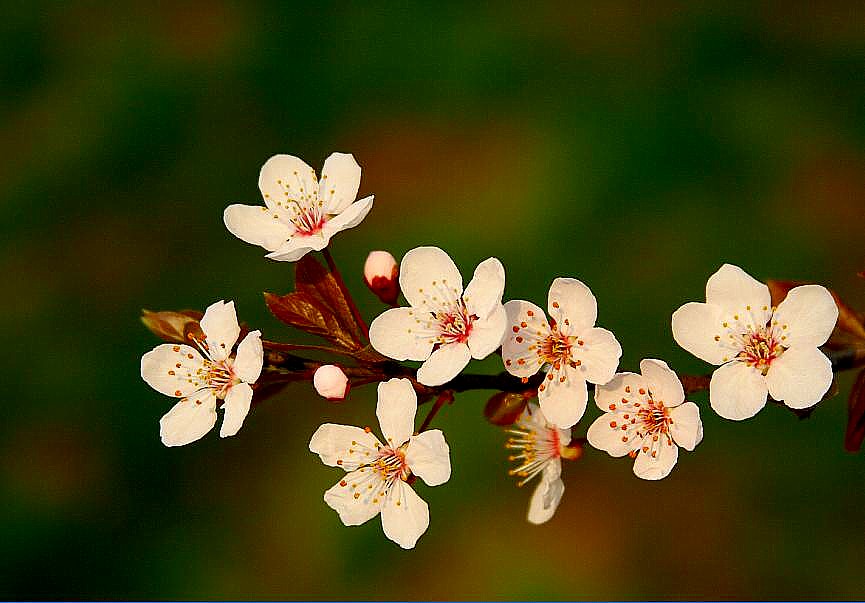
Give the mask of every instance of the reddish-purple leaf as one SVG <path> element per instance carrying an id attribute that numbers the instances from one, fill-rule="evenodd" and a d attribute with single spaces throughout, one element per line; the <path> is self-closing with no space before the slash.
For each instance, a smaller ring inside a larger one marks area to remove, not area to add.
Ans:
<path id="1" fill-rule="evenodd" d="M 361 348 L 364 334 L 354 317 L 349 300 L 346 299 L 338 283 L 332 274 L 311 254 L 306 254 L 296 265 L 296 273 L 295 288 L 297 292 L 302 293 L 317 301 L 322 306 L 330 310 L 339 323 L 343 331 L 351 337 L 356 345 L 351 347 Z"/>
<path id="2" fill-rule="evenodd" d="M 266 304 L 269 310 L 282 322 L 311 334 L 319 336 L 345 349 L 354 350 L 360 349 L 360 345 L 351 334 L 345 330 L 337 317 L 331 310 L 319 300 L 303 292 L 295 292 L 285 295 L 280 295 L 269 293 L 264 294 Z"/>
<path id="3" fill-rule="evenodd" d="M 851 391 L 848 403 L 848 422 L 845 437 L 845 449 L 851 452 L 858 452 L 862 445 L 863 439 L 865 439 L 865 369 L 859 373 Z"/>
<path id="4" fill-rule="evenodd" d="M 175 311 L 165 311 L 155 312 L 143 309 L 141 318 L 142 322 L 149 330 L 165 341 L 187 343 L 191 336 L 203 340 L 203 335 L 199 323 L 203 316 L 202 312 L 193 310 Z"/>
<path id="5" fill-rule="evenodd" d="M 525 408 L 528 400 L 522 393 L 500 392 L 493 395 L 486 404 L 484 410 L 484 414 L 488 421 L 494 425 L 503 426 L 512 425 L 519 417 Z"/>

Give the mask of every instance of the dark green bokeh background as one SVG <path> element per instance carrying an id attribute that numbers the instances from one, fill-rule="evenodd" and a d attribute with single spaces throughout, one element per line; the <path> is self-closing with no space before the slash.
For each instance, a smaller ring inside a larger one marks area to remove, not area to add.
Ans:
<path id="1" fill-rule="evenodd" d="M 337 236 L 332 249 L 368 317 L 381 309 L 359 280 L 366 252 L 382 247 L 397 255 L 424 243 L 447 249 L 468 276 L 478 261 L 495 254 L 509 270 L 506 297 L 543 300 L 552 277 L 569 274 L 590 283 L 600 303 L 600 324 L 617 332 L 629 371 L 644 357 L 662 357 L 684 373 L 708 370 L 672 342 L 668 317 L 684 301 L 702 299 L 705 279 L 726 260 L 756 275 L 826 282 L 862 308 L 865 284 L 854 275 L 865 266 L 865 11 L 838 4 L 812 11 L 784 4 L 732 8 L 664 3 L 649 12 L 637 3 L 488 7 L 356 4 L 342 7 L 206 2 L 134 8 L 120 2 L 6 6 L 0 25 L 0 265 L 4 399 L 0 433 L 0 598 L 860 598 L 865 596 L 865 459 L 843 452 L 844 395 L 825 403 L 808 421 L 774 406 L 742 424 L 718 419 L 699 394 L 707 437 L 661 484 L 634 478 L 629 462 L 594 452 L 565 467 L 566 495 L 552 522 L 536 528 L 523 521 L 529 493 L 507 478 L 503 433 L 482 421 L 484 391 L 463 395 L 437 419 L 452 446 L 453 478 L 442 488 L 418 487 L 431 506 L 432 524 L 414 552 L 404 552 L 384 538 L 377 520 L 348 530 L 322 502 L 320 493 L 339 478 L 307 451 L 308 437 L 321 421 L 374 425 L 374 389 L 357 389 L 343 406 L 327 403 L 302 384 L 255 409 L 237 437 L 221 441 L 215 434 L 179 450 L 159 443 L 157 421 L 172 403 L 139 380 L 139 357 L 157 342 L 138 322 L 139 309 L 203 308 L 216 299 L 235 299 L 242 318 L 276 340 L 297 337 L 266 313 L 259 292 L 291 288 L 293 266 L 269 261 L 223 229 L 221 211 L 230 202 L 258 203 L 257 169 L 274 152 L 297 154 L 317 168 L 331 151 L 353 152 L 363 167 L 362 193 L 376 193 L 376 205 L 362 226 Z M 498 371 L 493 359 L 472 370 Z"/>

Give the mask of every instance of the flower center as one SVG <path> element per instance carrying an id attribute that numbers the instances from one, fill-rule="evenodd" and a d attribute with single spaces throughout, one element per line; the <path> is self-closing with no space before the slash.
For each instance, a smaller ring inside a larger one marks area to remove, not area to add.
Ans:
<path id="1" fill-rule="evenodd" d="M 295 234 L 301 236 L 311 236 L 321 231 L 327 221 L 326 215 L 322 212 L 320 207 L 316 205 L 305 207 L 294 201 L 295 211 L 290 220 L 295 228 Z"/>
<path id="2" fill-rule="evenodd" d="M 451 310 L 442 310 L 432 313 L 433 317 L 438 323 L 438 327 L 439 333 L 437 343 L 443 344 L 456 343 L 466 343 L 472 330 L 474 321 L 479 318 L 473 314 L 469 314 L 464 302 L 460 300 L 455 308 Z"/>
<path id="3" fill-rule="evenodd" d="M 369 466 L 388 486 L 399 479 L 406 481 L 411 473 L 406 461 L 405 452 L 406 445 L 396 449 L 389 447 L 383 447 L 378 450 L 378 457 Z"/>
<path id="4" fill-rule="evenodd" d="M 229 364 L 228 360 L 221 362 L 215 362 L 205 358 L 203 368 L 199 370 L 206 386 L 214 390 L 218 398 L 224 398 L 230 388 L 236 380 L 233 369 Z"/>
<path id="5" fill-rule="evenodd" d="M 670 428 L 671 421 L 668 408 L 660 401 L 656 402 L 650 397 L 645 406 L 643 406 L 636 412 L 638 420 L 642 422 L 642 426 L 639 433 L 640 436 L 651 435 L 658 435 L 662 434 L 668 436 Z"/>
<path id="6" fill-rule="evenodd" d="M 537 344 L 537 353 L 542 364 L 545 363 L 551 364 L 555 370 L 560 370 L 563 364 L 568 364 L 575 368 L 582 363 L 578 360 L 573 360 L 572 356 L 573 344 L 577 338 L 566 335 L 560 331 L 553 328 L 549 334 Z M 578 343 L 583 344 L 580 340 Z"/>
<path id="7" fill-rule="evenodd" d="M 516 483 L 519 488 L 543 471 L 544 467 L 552 460 L 561 457 L 561 440 L 558 430 L 554 428 L 539 428 L 523 422 L 519 422 L 512 428 L 505 431 L 510 434 L 504 448 L 517 451 L 508 457 L 508 461 L 516 461 L 516 466 L 508 471 L 510 475 L 522 478 Z"/>
<path id="8" fill-rule="evenodd" d="M 770 367 L 771 363 L 783 353 L 784 348 L 775 337 L 771 329 L 764 328 L 746 333 L 743 337 L 743 347 L 737 358 L 743 361 L 749 366 L 753 367 L 761 371 L 765 375 Z"/>

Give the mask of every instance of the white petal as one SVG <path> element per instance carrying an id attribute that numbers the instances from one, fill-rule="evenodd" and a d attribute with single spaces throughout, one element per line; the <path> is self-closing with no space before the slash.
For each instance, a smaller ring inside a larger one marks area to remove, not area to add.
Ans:
<path id="1" fill-rule="evenodd" d="M 140 369 L 142 379 L 154 389 L 168 396 L 181 397 L 189 395 L 206 386 L 204 382 L 199 380 L 198 371 L 202 369 L 204 360 L 197 350 L 187 345 L 166 343 L 158 346 L 142 356 Z"/>
<path id="2" fill-rule="evenodd" d="M 505 272 L 502 263 L 496 258 L 488 258 L 477 266 L 472 279 L 464 291 L 463 298 L 469 313 L 484 319 L 500 306 L 505 284 Z"/>
<path id="3" fill-rule="evenodd" d="M 379 474 L 367 467 L 363 467 L 347 474 L 338 482 L 324 493 L 324 500 L 326 504 L 337 512 L 343 524 L 347 526 L 361 525 L 379 513 L 386 495 L 383 489 L 385 485 Z"/>
<path id="4" fill-rule="evenodd" d="M 588 395 L 586 383 L 578 371 L 566 365 L 559 371 L 551 370 L 539 388 L 538 400 L 545 417 L 550 423 L 562 429 L 569 428 L 578 422 L 585 412 Z"/>
<path id="5" fill-rule="evenodd" d="M 449 447 L 442 432 L 437 429 L 433 429 L 411 437 L 406 452 L 406 461 L 413 474 L 417 475 L 429 486 L 441 485 L 449 480 L 451 473 L 451 468 L 449 452 Z"/>
<path id="6" fill-rule="evenodd" d="M 450 343 L 442 345 L 430 355 L 418 370 L 417 379 L 421 384 L 432 387 L 444 384 L 456 377 L 466 366 L 470 360 L 471 354 L 468 345 L 461 343 Z"/>
<path id="7" fill-rule="evenodd" d="M 677 374 L 662 360 L 645 359 L 640 362 L 640 370 L 648 385 L 652 398 L 656 401 L 662 402 L 668 408 L 676 407 L 683 403 L 685 398 L 682 384 Z"/>
<path id="8" fill-rule="evenodd" d="M 238 346 L 233 368 L 238 377 L 243 381 L 250 384 L 255 383 L 259 377 L 263 366 L 263 349 L 260 331 L 256 330 L 248 333 Z"/>
<path id="9" fill-rule="evenodd" d="M 472 328 L 467 341 L 472 357 L 476 359 L 483 359 L 500 347 L 505 336 L 507 321 L 507 316 L 503 306 L 499 305 L 487 318 L 478 319 L 472 324 Z"/>
<path id="10" fill-rule="evenodd" d="M 360 184 L 361 176 L 361 169 L 352 155 L 337 152 L 332 154 L 325 160 L 319 185 L 319 197 L 324 203 L 324 209 L 329 214 L 338 214 L 355 201 Z"/>
<path id="11" fill-rule="evenodd" d="M 209 353 L 212 359 L 219 361 L 227 358 L 239 336 L 240 330 L 233 301 L 225 302 L 219 301 L 210 305 L 206 310 L 200 322 L 201 328 L 205 335 Z"/>
<path id="12" fill-rule="evenodd" d="M 771 296 L 768 288 L 765 284 L 758 281 L 737 266 L 725 264 L 709 278 L 706 288 L 706 300 L 708 304 L 719 306 L 728 314 L 743 312 L 748 305 L 754 311 L 762 313 L 768 311 L 768 307 L 771 306 Z"/>
<path id="13" fill-rule="evenodd" d="M 824 287 L 817 285 L 806 285 L 793 288 L 779 305 L 772 318 L 784 338 L 782 342 L 786 347 L 803 346 L 821 347 L 828 339 L 837 322 L 839 310 L 830 292 Z"/>
<path id="14" fill-rule="evenodd" d="M 358 427 L 327 423 L 320 426 L 313 435 L 309 443 L 309 450 L 319 455 L 322 461 L 329 466 L 338 466 L 348 471 L 356 470 L 360 465 L 368 463 L 375 459 L 378 448 L 382 445 L 372 433 Z"/>
<path id="15" fill-rule="evenodd" d="M 641 478 L 648 480 L 658 480 L 668 476 L 678 459 L 678 447 L 675 443 L 671 443 L 667 438 L 661 437 L 657 440 L 653 440 L 653 436 L 646 436 L 633 466 L 634 474 Z"/>
<path id="16" fill-rule="evenodd" d="M 613 379 L 605 384 L 596 386 L 595 391 L 595 400 L 598 407 L 604 412 L 621 410 L 624 405 L 629 407 L 635 403 L 642 403 L 648 401 L 648 381 L 642 376 L 634 373 L 624 372 L 615 375 Z"/>
<path id="17" fill-rule="evenodd" d="M 226 228 L 236 237 L 248 243 L 260 246 L 269 251 L 275 251 L 291 237 L 294 229 L 278 219 L 276 214 L 266 207 L 234 204 L 227 207 L 224 211 L 223 217 Z"/>
<path id="18" fill-rule="evenodd" d="M 637 429 L 631 429 L 622 430 L 621 426 L 629 424 L 627 420 L 623 420 L 620 412 L 608 412 L 595 420 L 587 431 L 587 440 L 594 448 L 605 451 L 613 457 L 621 457 L 626 455 L 637 447 Z"/>
<path id="19" fill-rule="evenodd" d="M 597 302 L 589 287 L 577 279 L 569 278 L 556 278 L 551 285 L 548 296 L 548 313 L 558 323 L 558 327 L 566 333 L 580 333 L 589 329 L 594 326 L 597 318 Z"/>
<path id="20" fill-rule="evenodd" d="M 720 365 L 735 354 L 725 347 L 722 335 L 723 309 L 719 306 L 695 302 L 689 302 L 677 309 L 672 316 L 672 331 L 674 339 L 681 347 L 695 356 L 711 364 Z"/>
<path id="21" fill-rule="evenodd" d="M 410 486 L 398 479 L 388 493 L 381 509 L 383 531 L 387 537 L 405 549 L 412 549 L 419 538 L 427 529 L 429 525 L 429 511 L 427 503 L 416 494 Z"/>
<path id="22" fill-rule="evenodd" d="M 753 416 L 765 406 L 768 391 L 766 380 L 759 371 L 739 361 L 733 361 L 715 370 L 710 381 L 710 404 L 717 414 L 725 418 L 733 420 L 743 420 Z"/>
<path id="23" fill-rule="evenodd" d="M 276 261 L 282 261 L 293 262 L 300 259 L 311 251 L 317 251 L 326 247 L 328 241 L 319 235 L 313 235 L 311 236 L 293 236 L 278 248 L 265 256 Z"/>
<path id="24" fill-rule="evenodd" d="M 703 435 L 703 428 L 699 413 L 699 409 L 697 405 L 692 402 L 687 402 L 671 410 L 670 415 L 672 422 L 670 429 L 670 433 L 676 443 L 690 452 L 702 441 Z"/>
<path id="25" fill-rule="evenodd" d="M 228 437 L 236 435 L 243 423 L 250 409 L 250 406 L 253 395 L 253 389 L 246 383 L 239 383 L 231 387 L 225 398 L 223 408 L 225 413 L 223 419 L 220 431 L 220 437 Z"/>
<path id="26" fill-rule="evenodd" d="M 597 384 L 604 384 L 611 380 L 615 375 L 622 353 L 622 348 L 612 332 L 602 328 L 595 327 L 579 334 L 578 339 L 572 347 L 572 353 L 575 358 L 580 360 L 581 364 L 577 369 L 584 380 Z"/>
<path id="27" fill-rule="evenodd" d="M 289 202 L 293 201 L 305 207 L 311 207 L 318 202 L 318 184 L 314 170 L 299 158 L 288 155 L 275 155 L 268 159 L 261 169 L 259 179 L 259 188 L 268 207 L 276 211 L 289 211 L 285 207 Z"/>
<path id="28" fill-rule="evenodd" d="M 543 363 L 534 349 L 529 349 L 550 333 L 545 314 L 542 309 L 530 302 L 521 300 L 512 300 L 504 304 L 506 319 L 505 337 L 502 343 L 502 355 L 506 370 L 511 374 L 520 377 L 528 377 L 536 373 L 541 367 Z"/>
<path id="29" fill-rule="evenodd" d="M 346 208 L 338 215 L 326 222 L 323 228 L 322 234 L 328 239 L 339 232 L 359 225 L 370 211 L 373 205 L 374 197 L 368 196 L 350 205 Z"/>
<path id="30" fill-rule="evenodd" d="M 373 320 L 370 326 L 370 342 L 374 349 L 387 357 L 402 361 L 407 360 L 419 361 L 428 359 L 433 349 L 435 334 L 428 330 L 425 322 L 426 318 L 420 311 L 410 308 L 394 308 L 386 311 Z"/>
<path id="31" fill-rule="evenodd" d="M 411 382 L 407 379 L 394 378 L 378 384 L 378 399 L 376 412 L 387 446 L 396 447 L 400 446 L 407 441 L 414 431 L 414 421 L 417 408 L 417 397 Z"/>
<path id="32" fill-rule="evenodd" d="M 772 362 L 766 377 L 770 395 L 776 400 L 782 401 L 789 407 L 799 409 L 808 408 L 819 402 L 830 388 L 833 377 L 831 362 L 818 348 L 810 346 L 790 348 Z"/>
<path id="33" fill-rule="evenodd" d="M 216 408 L 216 398 L 213 390 L 205 389 L 187 398 L 182 399 L 167 413 L 160 419 L 160 433 L 163 444 L 167 446 L 179 446 L 188 444 L 201 438 L 213 428 L 217 419 Z"/>
<path id="34" fill-rule="evenodd" d="M 559 505 L 564 492 L 564 482 L 560 479 L 549 480 L 543 479 L 539 482 L 530 500 L 527 518 L 530 523 L 537 524 L 541 524 L 551 519 Z"/>
<path id="35" fill-rule="evenodd" d="M 461 274 L 448 254 L 436 247 L 418 247 L 407 252 L 401 263 L 399 279 L 401 292 L 412 307 L 427 307 L 434 310 L 444 305 L 457 302 L 463 292 Z"/>

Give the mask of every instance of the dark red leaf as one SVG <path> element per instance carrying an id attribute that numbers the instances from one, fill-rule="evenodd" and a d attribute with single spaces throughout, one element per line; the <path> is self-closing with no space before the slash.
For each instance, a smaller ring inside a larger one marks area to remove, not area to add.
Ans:
<path id="1" fill-rule="evenodd" d="M 845 449 L 851 452 L 858 452 L 862 445 L 863 439 L 865 439 L 865 369 L 859 373 L 851 391 L 848 403 L 848 422 L 845 437 Z"/>
<path id="2" fill-rule="evenodd" d="M 280 295 L 269 293 L 264 294 L 266 305 L 276 318 L 287 324 L 309 333 L 322 337 L 343 348 L 353 350 L 360 349 L 360 344 L 354 339 L 352 335 L 344 330 L 342 325 L 332 311 L 319 300 L 301 292 L 296 292 L 285 295 Z"/>
<path id="3" fill-rule="evenodd" d="M 345 297 L 338 283 L 332 274 L 311 254 L 306 254 L 296 265 L 296 276 L 295 287 L 297 292 L 302 293 L 317 301 L 319 305 L 328 309 L 337 320 L 342 330 L 352 338 L 355 344 L 351 347 L 361 348 L 364 334 L 361 328 L 357 323 L 352 312 L 350 303 Z"/>
<path id="4" fill-rule="evenodd" d="M 494 425 L 503 426 L 512 425 L 519 417 L 525 408 L 528 400 L 522 393 L 500 392 L 491 397 L 486 404 L 484 410 L 484 414 L 488 421 Z"/>
<path id="5" fill-rule="evenodd" d="M 143 309 L 141 319 L 146 327 L 163 340 L 170 342 L 189 343 L 190 335 L 203 340 L 203 335 L 199 323 L 203 316 L 202 312 L 193 310 L 175 311 L 165 311 L 155 312 Z"/>

